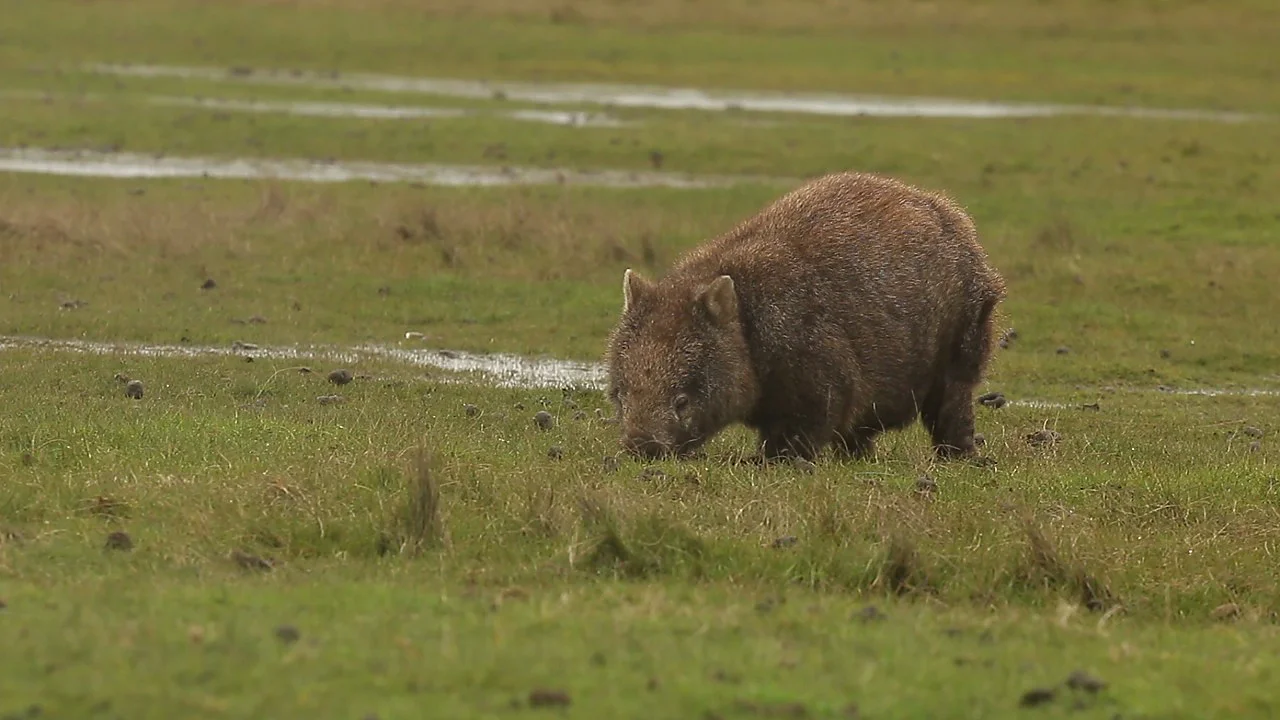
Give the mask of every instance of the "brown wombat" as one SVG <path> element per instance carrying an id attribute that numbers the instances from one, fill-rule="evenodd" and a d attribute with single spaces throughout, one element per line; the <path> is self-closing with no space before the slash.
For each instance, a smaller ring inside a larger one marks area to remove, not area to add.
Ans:
<path id="1" fill-rule="evenodd" d="M 812 459 L 828 444 L 857 458 L 870 454 L 879 432 L 907 427 L 921 416 L 940 458 L 974 454 L 973 391 L 985 371 L 992 345 L 993 311 L 1006 294 L 1003 279 L 988 263 L 970 216 L 947 198 L 877 175 L 846 172 L 820 177 L 786 194 L 758 214 L 689 253 L 658 283 L 625 270 L 623 313 L 607 344 L 608 392 L 620 422 L 623 448 L 642 456 L 689 455 L 725 427 L 740 422 L 758 431 L 764 459 L 789 455 Z"/>

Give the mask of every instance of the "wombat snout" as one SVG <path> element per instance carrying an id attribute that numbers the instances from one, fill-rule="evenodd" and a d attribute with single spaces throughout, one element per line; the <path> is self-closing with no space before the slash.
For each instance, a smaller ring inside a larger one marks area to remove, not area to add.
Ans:
<path id="1" fill-rule="evenodd" d="M 648 459 L 656 459 L 673 454 L 672 445 L 658 439 L 649 433 L 641 431 L 630 431 L 625 434 L 622 444 L 625 450 L 635 455 Z"/>

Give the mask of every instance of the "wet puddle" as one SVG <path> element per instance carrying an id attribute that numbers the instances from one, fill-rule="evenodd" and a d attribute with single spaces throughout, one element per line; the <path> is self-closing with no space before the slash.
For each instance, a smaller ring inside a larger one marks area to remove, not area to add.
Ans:
<path id="1" fill-rule="evenodd" d="M 41 349 L 92 354 L 171 358 L 219 357 L 252 357 L 256 359 L 305 362 L 322 361 L 353 366 L 364 360 L 381 360 L 443 371 L 452 375 L 441 379 L 459 381 L 472 380 L 489 386 L 519 388 L 550 388 L 573 387 L 599 390 L 604 385 L 604 369 L 597 363 L 586 363 L 547 358 L 535 358 L 506 354 L 475 354 L 461 351 L 367 345 L 351 347 L 313 346 L 309 347 L 267 346 L 238 343 L 225 347 L 89 341 L 22 337 L 0 337 L 0 352 L 13 349 Z"/>
<path id="2" fill-rule="evenodd" d="M 272 179 L 314 182 L 342 182 L 358 180 L 452 186 L 577 185 L 624 188 L 662 187 L 684 189 L 723 187 L 748 183 L 789 182 L 785 179 L 748 176 L 714 176 L 642 171 L 598 170 L 431 164 L 402 164 L 359 161 L 319 161 L 296 159 L 182 157 L 153 154 L 24 148 L 0 148 L 0 171 L 76 176 L 123 178 L 179 178 Z"/>
<path id="3" fill-rule="evenodd" d="M 370 344 L 352 347 L 314 346 L 264 346 L 237 344 L 223 347 L 107 342 L 21 337 L 0 337 L 0 352 L 12 349 L 43 349 L 104 355 L 125 355 L 168 358 L 201 357 L 245 357 L 286 361 L 327 362 L 354 366 L 363 360 L 379 360 L 447 372 L 440 379 L 447 382 L 462 382 L 508 388 L 572 388 L 603 390 L 606 380 L 605 368 L 601 363 L 530 357 L 508 354 L 481 354 L 450 350 Z M 1177 395 L 1252 397 L 1280 397 L 1280 389 L 1225 389 L 1215 388 L 1181 389 L 1162 387 L 1124 392 L 1159 393 Z M 1082 409 L 1082 404 L 1025 398 L 1008 400 L 1008 406 L 1042 409 Z"/>
<path id="4" fill-rule="evenodd" d="M 443 108 L 326 102 L 281 102 L 229 100 L 206 98 L 188 98 L 164 96 L 154 96 L 147 99 L 153 105 L 188 107 L 228 112 L 269 113 L 316 117 L 372 119 L 457 119 L 489 116 L 515 120 L 573 127 L 621 127 L 631 124 L 609 116 L 597 113 L 530 110 L 495 112 L 456 108 Z"/>
<path id="5" fill-rule="evenodd" d="M 874 96 L 821 93 L 796 94 L 609 84 L 501 82 L 398 76 L 365 73 L 313 72 L 249 68 L 227 68 L 116 64 L 90 64 L 89 71 L 120 76 L 184 78 L 269 85 L 285 85 L 433 95 L 475 99 L 503 99 L 540 104 L 568 104 L 677 110 L 732 111 L 847 116 L 936 118 L 1026 118 L 1071 115 L 1113 116 L 1155 119 L 1239 122 L 1268 118 L 1264 115 L 1206 110 L 972 101 L 942 98 Z"/>

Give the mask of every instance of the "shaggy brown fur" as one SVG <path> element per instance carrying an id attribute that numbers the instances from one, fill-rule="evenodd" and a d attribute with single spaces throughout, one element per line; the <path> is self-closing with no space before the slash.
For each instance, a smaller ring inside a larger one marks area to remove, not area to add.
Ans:
<path id="1" fill-rule="evenodd" d="M 608 393 L 620 420 L 623 447 L 641 456 L 688 455 L 727 426 L 741 422 L 758 431 L 764 458 L 792 455 L 812 459 L 828 444 L 859 458 L 870 453 L 879 432 L 907 427 L 919 416 L 929 430 L 937 455 L 946 458 L 974 453 L 973 390 L 982 378 L 992 347 L 993 311 L 1006 295 L 1003 279 L 988 263 L 969 215 L 947 198 L 880 176 L 848 172 L 824 176 L 797 188 L 725 234 L 691 251 L 658 283 L 625 271 L 623 311 L 607 347 Z"/>

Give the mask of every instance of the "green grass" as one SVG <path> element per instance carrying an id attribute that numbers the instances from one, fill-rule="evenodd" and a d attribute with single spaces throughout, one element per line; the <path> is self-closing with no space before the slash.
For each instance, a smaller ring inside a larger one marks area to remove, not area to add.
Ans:
<path id="1" fill-rule="evenodd" d="M 599 390 L 505 389 L 458 383 L 443 372 L 366 358 L 347 367 L 359 377 L 341 388 L 325 381 L 335 362 L 189 358 L 96 355 L 24 346 L 0 350 L 0 717 L 418 717 L 758 717 L 1066 717 L 1270 717 L 1277 703 L 1278 397 L 1169 395 L 1157 386 L 1278 388 L 1280 230 L 1275 121 L 1234 124 L 1126 119 L 920 120 L 609 110 L 639 124 L 606 129 L 552 127 L 491 117 L 406 121 L 252 115 L 147 105 L 150 94 L 511 109 L 519 103 L 83 74 L 81 62 L 270 66 L 516 79 L 587 80 L 1280 110 L 1269 62 L 1277 17 L 1271 4 L 962 2 L 946 10 L 919 3 L 519 3 L 508 0 L 433 3 L 430 14 L 408 0 L 210 3 L 152 0 L 109 3 L 56 2 L 0 2 L 9 27 L 0 46 L 1 146 L 109 148 L 133 152 L 653 170 L 650 151 L 662 151 L 662 170 L 785 179 L 718 189 L 466 188 L 200 180 L 109 180 L 0 173 L 0 335 L 204 345 L 382 344 L 598 359 L 619 308 L 624 268 L 659 274 L 682 252 L 750 215 L 800 178 L 847 168 L 885 172 L 953 195 L 970 210 L 1010 290 L 1000 323 L 1019 332 L 997 356 L 983 389 L 1050 403 L 977 409 L 989 464 L 934 464 L 921 428 L 885 437 L 874 460 L 762 467 L 746 462 L 753 438 L 740 427 L 713 441 L 704 460 L 644 464 L 622 457 Z M 1098 694 L 1063 686 L 1074 670 L 1106 681 Z M 1034 688 L 1057 690 L 1052 702 L 1024 710 L 1019 699 Z M 535 690 L 569 698 L 568 707 L 530 709 Z M 1045 427 L 1062 434 L 1056 445 L 1033 446 L 1026 436 Z M 128 399 L 118 373 L 144 382 L 144 398 Z M 545 432 L 532 419 L 543 408 L 557 418 Z"/>

